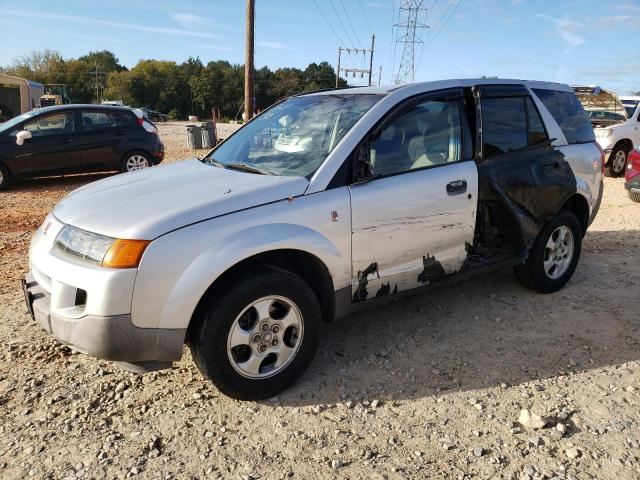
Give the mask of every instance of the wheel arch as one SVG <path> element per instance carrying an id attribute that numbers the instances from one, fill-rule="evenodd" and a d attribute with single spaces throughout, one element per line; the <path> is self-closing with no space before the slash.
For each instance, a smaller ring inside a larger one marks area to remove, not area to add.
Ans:
<path id="1" fill-rule="evenodd" d="M 322 260 L 310 252 L 293 248 L 282 248 L 258 253 L 237 262 L 229 267 L 213 281 L 202 295 L 189 321 L 188 332 L 193 328 L 195 318 L 209 296 L 216 290 L 240 281 L 244 276 L 262 268 L 267 268 L 279 270 L 285 270 L 295 274 L 307 282 L 318 298 L 322 311 L 322 320 L 327 323 L 333 320 L 335 305 L 335 296 L 333 279 L 327 267 Z"/>
<path id="2" fill-rule="evenodd" d="M 560 210 L 566 210 L 572 212 L 577 218 L 582 228 L 583 237 L 585 235 L 590 222 L 590 210 L 588 201 L 581 193 L 575 193 L 565 201 Z"/>

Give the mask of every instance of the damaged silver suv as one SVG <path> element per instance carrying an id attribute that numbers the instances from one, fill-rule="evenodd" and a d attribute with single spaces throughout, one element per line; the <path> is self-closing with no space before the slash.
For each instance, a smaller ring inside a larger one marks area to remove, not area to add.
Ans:
<path id="1" fill-rule="evenodd" d="M 329 322 L 370 301 L 421 287 L 429 287 L 449 277 L 505 266 L 513 266 L 518 281 L 541 292 L 556 292 L 571 278 L 579 258 L 582 239 L 597 211 L 602 193 L 603 159 L 587 115 L 569 86 L 543 82 L 483 79 L 442 81 L 402 86 L 343 89 L 304 94 L 281 101 L 251 121 L 202 159 L 186 161 L 101 180 L 74 191 L 57 205 L 35 234 L 30 247 L 30 271 L 22 286 L 33 318 L 60 341 L 91 356 L 117 361 L 126 368 L 139 371 L 166 368 L 180 359 L 186 342 L 201 372 L 226 394 L 243 400 L 270 397 L 289 387 L 311 363 L 318 342 L 320 322 Z"/>

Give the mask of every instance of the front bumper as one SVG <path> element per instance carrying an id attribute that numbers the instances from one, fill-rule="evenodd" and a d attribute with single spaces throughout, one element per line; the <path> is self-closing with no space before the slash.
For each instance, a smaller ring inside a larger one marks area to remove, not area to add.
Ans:
<path id="1" fill-rule="evenodd" d="M 51 295 L 35 281 L 31 271 L 22 283 L 28 309 L 37 323 L 62 343 L 77 351 L 97 358 L 133 364 L 143 364 L 149 362 L 172 362 L 180 359 L 186 331 L 182 329 L 167 329 L 139 328 L 132 323 L 131 316 L 127 314 L 107 316 L 86 315 L 79 318 L 66 317 L 51 311 Z"/>

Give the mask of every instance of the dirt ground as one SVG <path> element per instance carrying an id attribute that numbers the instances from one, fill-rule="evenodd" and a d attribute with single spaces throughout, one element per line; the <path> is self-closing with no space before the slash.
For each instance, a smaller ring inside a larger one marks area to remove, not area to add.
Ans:
<path id="1" fill-rule="evenodd" d="M 509 270 L 502 270 L 360 312 L 326 327 L 318 356 L 302 380 L 279 397 L 263 402 L 239 402 L 220 395 L 196 370 L 188 352 L 172 369 L 145 375 L 128 374 L 113 364 L 73 353 L 39 329 L 28 316 L 19 283 L 26 270 L 29 238 L 56 202 L 73 189 L 105 174 L 28 181 L 0 194 L 0 479 L 105 479 L 140 478 L 165 479 L 325 479 L 477 479 L 493 478 L 516 479 L 640 479 L 640 206 L 627 199 L 622 180 L 606 179 L 604 203 L 584 242 L 581 261 L 571 283 L 559 293 L 544 296 L 520 287 Z M 184 148 L 183 124 L 160 125 L 169 160 L 184 159 L 193 154 Z"/>

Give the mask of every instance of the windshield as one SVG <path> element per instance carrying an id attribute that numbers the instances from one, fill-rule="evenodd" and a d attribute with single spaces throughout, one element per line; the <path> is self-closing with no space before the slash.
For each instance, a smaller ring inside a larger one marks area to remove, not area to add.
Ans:
<path id="1" fill-rule="evenodd" d="M 310 178 L 337 144 L 358 120 L 380 99 L 381 95 L 351 94 L 325 94 L 290 98 L 276 105 L 257 117 L 207 155 L 203 161 L 207 163 L 215 163 L 230 168 L 237 168 L 252 172 L 288 176 L 298 176 Z"/>
<path id="2" fill-rule="evenodd" d="M 593 110 L 587 112 L 591 121 L 606 121 L 614 123 L 618 123 L 626 121 L 626 116 L 620 112 L 607 111 L 601 110 L 602 111 Z"/>
<path id="3" fill-rule="evenodd" d="M 631 118 L 637 106 L 640 101 L 631 101 L 627 100 L 623 102 L 623 106 L 624 106 L 627 113 L 627 118 Z"/>
<path id="4" fill-rule="evenodd" d="M 0 133 L 4 133 L 11 130 L 14 126 L 31 117 L 37 114 L 38 112 L 37 110 L 33 110 L 19 116 L 13 118 L 3 123 L 0 123 Z"/>

